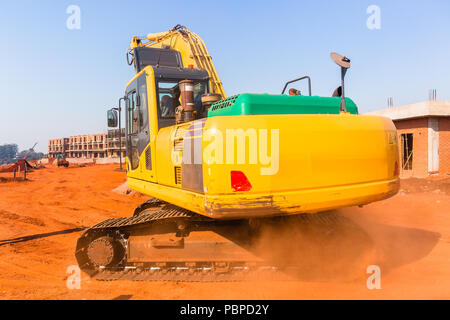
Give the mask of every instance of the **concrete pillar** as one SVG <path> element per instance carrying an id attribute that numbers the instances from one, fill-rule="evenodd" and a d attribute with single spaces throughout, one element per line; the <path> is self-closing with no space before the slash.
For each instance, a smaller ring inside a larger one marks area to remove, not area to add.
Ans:
<path id="1" fill-rule="evenodd" d="M 439 172 L 439 125 L 438 118 L 429 117 L 428 120 L 428 172 Z"/>

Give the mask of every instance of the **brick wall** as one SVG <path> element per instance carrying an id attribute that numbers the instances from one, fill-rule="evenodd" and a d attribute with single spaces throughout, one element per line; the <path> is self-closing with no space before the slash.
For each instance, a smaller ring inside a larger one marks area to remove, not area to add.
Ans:
<path id="1" fill-rule="evenodd" d="M 441 175 L 450 174 L 450 117 L 440 117 L 439 120 L 439 172 Z"/>
<path id="2" fill-rule="evenodd" d="M 428 176 L 428 118 L 420 118 L 418 119 L 413 119 L 399 120 L 393 121 L 398 131 L 398 139 L 400 151 L 400 158 L 401 156 L 401 141 L 400 134 L 413 133 L 413 163 L 412 170 L 401 170 L 401 177 L 407 177 L 411 176 L 418 177 L 424 177 Z M 402 159 L 400 159 L 400 164 L 402 163 Z"/>

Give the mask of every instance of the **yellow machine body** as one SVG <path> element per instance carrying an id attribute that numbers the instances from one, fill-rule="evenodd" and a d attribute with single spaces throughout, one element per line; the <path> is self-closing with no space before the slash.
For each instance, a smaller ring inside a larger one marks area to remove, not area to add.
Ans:
<path id="1" fill-rule="evenodd" d="M 391 120 L 383 117 L 359 115 L 353 102 L 348 101 L 349 109 L 353 105 L 353 112 L 329 114 L 321 109 L 313 114 L 276 114 L 235 114 L 231 116 L 206 116 L 192 122 L 162 126 L 159 120 L 162 95 L 158 86 L 162 79 L 173 81 L 194 78 L 208 84 L 208 92 L 215 92 L 226 98 L 224 90 L 203 40 L 196 34 L 181 26 L 177 26 L 167 32 L 151 34 L 144 38 L 133 37 L 129 51 L 134 57 L 136 75 L 127 85 L 126 94 L 129 98 L 134 89 L 140 95 L 141 107 L 148 111 L 141 114 L 140 123 L 144 125 L 139 134 L 127 135 L 127 175 L 130 188 L 200 214 L 219 219 L 245 218 L 317 212 L 346 206 L 361 205 L 387 198 L 395 194 L 399 188 L 397 130 Z M 127 134 L 133 125 L 131 119 L 135 119 L 131 113 L 127 117 Z M 153 53 L 156 60 L 140 56 L 146 50 Z M 295 98 L 280 95 L 287 103 Z M 150 63 L 141 65 L 139 59 Z M 310 97 L 311 101 L 324 98 Z M 164 62 L 169 67 L 164 69 Z"/>
<path id="2" fill-rule="evenodd" d="M 219 219 L 247 218 L 316 212 L 349 206 L 362 205 L 387 198 L 395 194 L 399 190 L 397 136 L 395 127 L 390 119 L 382 117 L 351 114 L 300 114 L 248 115 L 209 117 L 181 124 L 158 129 L 155 78 L 153 67 L 148 66 L 131 81 L 144 74 L 147 82 L 149 143 L 140 155 L 137 168 L 131 169 L 129 154 L 127 158 L 128 183 L 130 188 L 206 216 Z M 233 188 L 231 176 L 232 171 L 242 172 L 251 186 L 244 190 Z"/>

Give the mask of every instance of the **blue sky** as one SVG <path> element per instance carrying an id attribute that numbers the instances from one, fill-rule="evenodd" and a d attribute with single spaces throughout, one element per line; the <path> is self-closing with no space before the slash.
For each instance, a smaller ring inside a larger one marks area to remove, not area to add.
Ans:
<path id="1" fill-rule="evenodd" d="M 206 43 L 228 95 L 245 92 L 279 93 L 285 81 L 304 75 L 311 75 L 313 94 L 329 96 L 339 84 L 339 71 L 329 58 L 330 51 L 340 52 L 352 59 L 352 68 L 347 74 L 346 94 L 356 102 L 361 112 L 385 108 L 387 97 L 393 97 L 395 106 L 427 100 L 429 89 L 437 89 L 438 100 L 450 100 L 450 1 L 381 1 L 377 0 L 305 1 L 164 1 L 16 1 L 0 2 L 0 143 L 18 143 L 21 149 L 29 148 L 37 141 L 37 150 L 46 152 L 48 138 L 106 131 L 105 111 L 114 106 L 134 72 L 125 62 L 125 53 L 132 36 L 168 30 L 176 24 L 184 25 L 201 36 Z M 68 5 L 78 5 L 81 9 L 81 30 L 70 30 L 66 28 Z M 369 30 L 365 24 L 369 16 L 365 10 L 372 4 L 379 6 L 381 13 L 381 30 Z"/>

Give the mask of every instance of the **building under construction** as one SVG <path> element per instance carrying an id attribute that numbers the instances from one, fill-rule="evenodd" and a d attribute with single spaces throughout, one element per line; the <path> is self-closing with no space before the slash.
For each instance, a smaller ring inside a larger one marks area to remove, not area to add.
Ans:
<path id="1" fill-rule="evenodd" d="M 450 101 L 442 101 L 430 100 L 424 102 L 396 107 L 390 107 L 387 109 L 370 112 L 367 114 L 379 115 L 388 117 L 392 119 L 397 129 L 400 152 L 401 172 L 401 177 L 424 177 L 437 174 L 442 175 L 450 175 Z"/>
<path id="2" fill-rule="evenodd" d="M 66 152 L 68 151 L 69 147 L 69 138 L 58 138 L 54 139 L 50 139 L 48 143 L 48 157 L 51 158 L 56 158 L 58 154 L 67 154 Z"/>
<path id="3" fill-rule="evenodd" d="M 107 152 L 108 157 L 117 157 L 118 159 L 120 152 L 120 135 L 121 137 L 122 151 L 122 155 L 123 159 L 126 156 L 125 151 L 126 146 L 125 137 L 125 130 L 124 128 L 119 131 L 119 129 L 108 130 L 106 138 Z"/>
<path id="4" fill-rule="evenodd" d="M 119 157 L 120 149 L 120 132 L 122 136 L 122 157 L 125 157 L 125 130 L 113 129 L 115 130 L 110 130 L 106 133 L 89 134 L 85 135 L 71 136 L 68 138 L 64 138 L 50 139 L 48 145 L 48 158 L 56 158 L 58 154 L 63 154 L 69 158 L 79 158 L 92 159 L 96 158 Z"/>

